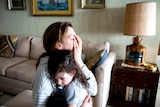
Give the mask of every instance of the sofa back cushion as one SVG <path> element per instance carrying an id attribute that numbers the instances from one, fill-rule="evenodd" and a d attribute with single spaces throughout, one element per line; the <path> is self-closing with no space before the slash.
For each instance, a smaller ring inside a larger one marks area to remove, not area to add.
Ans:
<path id="1" fill-rule="evenodd" d="M 85 53 L 86 59 L 84 60 L 87 60 L 93 56 L 94 56 L 95 53 L 101 50 L 106 49 L 107 50 L 107 54 L 108 53 L 110 49 L 110 45 L 109 42 L 100 42 L 102 43 L 98 42 L 92 42 L 83 40 L 82 51 L 84 55 Z"/>
<path id="2" fill-rule="evenodd" d="M 42 38 L 34 37 L 33 39 L 32 37 L 31 44 L 30 57 L 30 59 L 38 59 L 39 58 L 41 54 L 45 52 L 43 45 L 43 41 Z"/>
<path id="3" fill-rule="evenodd" d="M 16 52 L 15 56 L 25 57 L 29 58 L 30 46 L 30 41 L 32 37 L 28 36 L 29 37 L 23 37 L 19 36 L 18 42 L 16 48 Z"/>

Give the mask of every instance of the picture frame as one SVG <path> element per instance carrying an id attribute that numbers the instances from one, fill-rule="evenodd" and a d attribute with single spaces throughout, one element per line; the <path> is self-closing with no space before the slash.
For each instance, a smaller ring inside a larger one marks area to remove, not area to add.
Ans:
<path id="1" fill-rule="evenodd" d="M 25 0 L 8 0 L 8 9 L 11 10 L 25 10 L 26 8 L 26 4 Z"/>
<path id="2" fill-rule="evenodd" d="M 51 16 L 49 15 L 58 16 L 73 16 L 73 0 L 52 0 L 52 2 L 46 2 L 50 0 L 32 0 L 32 10 L 33 8 L 32 12 L 32 15 L 37 16 Z"/>
<path id="3" fill-rule="evenodd" d="M 98 9 L 105 8 L 105 0 L 81 0 L 81 8 L 86 9 Z"/>

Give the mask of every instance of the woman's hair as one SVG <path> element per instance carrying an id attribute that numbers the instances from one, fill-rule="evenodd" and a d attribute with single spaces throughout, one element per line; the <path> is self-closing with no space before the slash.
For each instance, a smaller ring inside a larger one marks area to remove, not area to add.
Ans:
<path id="1" fill-rule="evenodd" d="M 55 49 L 55 46 L 56 42 L 60 40 L 62 35 L 64 34 L 67 27 L 72 27 L 72 24 L 69 22 L 58 22 L 51 24 L 45 31 L 43 36 L 43 40 L 44 50 L 45 48 L 46 52 L 49 52 Z"/>
<path id="2" fill-rule="evenodd" d="M 43 46 L 46 52 L 42 54 L 39 58 L 39 60 L 37 64 L 36 65 L 38 66 L 41 56 L 42 57 L 48 56 L 51 51 L 55 50 L 55 46 L 57 41 L 60 41 L 62 36 L 65 32 L 65 31 L 67 28 L 68 27 L 72 27 L 72 24 L 69 22 L 56 22 L 52 24 L 48 26 L 48 27 L 45 31 L 43 35 Z"/>
<path id="3" fill-rule="evenodd" d="M 55 93 L 53 94 L 55 95 L 50 95 L 47 100 L 46 105 L 46 107 L 68 107 L 68 105 L 64 94 L 59 92 Z"/>
<path id="4" fill-rule="evenodd" d="M 52 52 L 49 57 L 48 64 L 48 70 L 50 75 L 52 79 L 55 77 L 56 73 L 62 72 L 71 73 L 71 71 L 76 70 L 76 73 L 73 79 L 73 80 L 76 79 L 81 83 L 82 83 L 83 86 L 88 87 L 89 83 L 88 85 L 87 79 L 84 74 L 83 74 L 81 70 L 76 64 L 74 60 L 74 56 L 73 56 L 72 52 L 71 52 L 68 50 L 56 50 L 52 51 Z"/>

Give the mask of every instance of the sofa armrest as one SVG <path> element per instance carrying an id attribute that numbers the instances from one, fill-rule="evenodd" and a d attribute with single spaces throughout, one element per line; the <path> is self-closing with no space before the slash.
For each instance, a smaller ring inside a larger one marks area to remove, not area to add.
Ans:
<path id="1" fill-rule="evenodd" d="M 98 91 L 98 92 L 94 99 L 94 107 L 106 107 L 107 102 L 109 97 L 110 83 L 111 79 L 111 75 L 112 67 L 115 62 L 116 58 L 116 53 L 113 51 L 111 51 L 108 55 L 108 56 L 102 64 L 98 66 L 95 70 L 95 76 L 97 81 Z"/>

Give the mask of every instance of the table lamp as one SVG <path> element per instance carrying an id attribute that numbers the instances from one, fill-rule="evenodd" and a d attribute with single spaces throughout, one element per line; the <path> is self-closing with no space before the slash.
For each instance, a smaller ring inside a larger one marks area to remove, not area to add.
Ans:
<path id="1" fill-rule="evenodd" d="M 125 63 L 131 65 L 136 66 L 140 66 L 145 64 L 146 50 L 146 49 L 141 43 L 142 39 L 141 36 L 154 36 L 156 31 L 156 3 L 154 2 L 138 2 L 136 3 L 131 3 L 126 5 L 125 17 L 124 26 L 124 35 L 131 36 L 136 36 L 134 37 L 133 38 L 133 44 L 129 45 L 126 46 L 126 52 L 125 59 Z"/>

